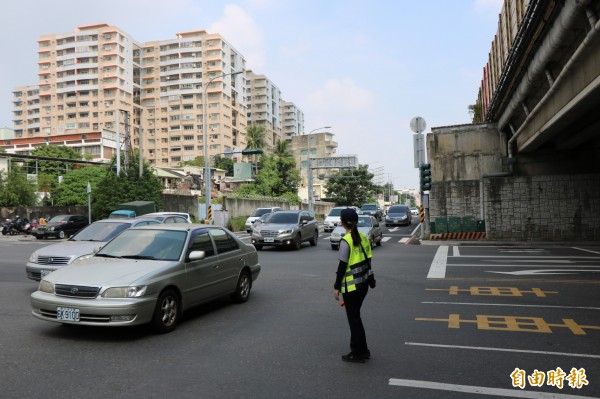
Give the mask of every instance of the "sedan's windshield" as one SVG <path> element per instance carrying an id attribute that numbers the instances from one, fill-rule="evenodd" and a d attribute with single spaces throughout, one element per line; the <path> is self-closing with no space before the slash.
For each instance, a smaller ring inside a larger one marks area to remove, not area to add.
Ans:
<path id="1" fill-rule="evenodd" d="M 373 204 L 369 205 L 363 205 L 361 209 L 362 210 L 376 210 L 377 208 L 377 206 Z"/>
<path id="2" fill-rule="evenodd" d="M 371 217 L 365 217 L 359 216 L 358 225 L 356 226 L 361 227 L 372 227 L 372 221 Z"/>
<path id="3" fill-rule="evenodd" d="M 278 212 L 274 212 L 267 220 L 268 223 L 283 224 L 294 224 L 298 222 L 298 214 L 296 213 Z"/>
<path id="4" fill-rule="evenodd" d="M 114 223 L 94 223 L 88 226 L 79 232 L 70 239 L 72 241 L 94 241 L 105 242 L 109 241 L 114 237 L 131 226 L 129 223 L 116 222 Z"/>
<path id="5" fill-rule="evenodd" d="M 183 231 L 155 230 L 134 230 L 127 230 L 105 246 L 96 254 L 97 256 L 118 257 L 140 259 L 167 260 L 172 261 L 179 260 L 186 240 L 187 232 Z"/>
<path id="6" fill-rule="evenodd" d="M 408 210 L 409 209 L 405 206 L 393 206 L 389 208 L 388 213 L 406 213 Z"/>
<path id="7" fill-rule="evenodd" d="M 68 221 L 69 216 L 67 215 L 60 215 L 58 216 L 53 217 L 47 222 L 50 223 L 57 223 L 64 222 Z"/>

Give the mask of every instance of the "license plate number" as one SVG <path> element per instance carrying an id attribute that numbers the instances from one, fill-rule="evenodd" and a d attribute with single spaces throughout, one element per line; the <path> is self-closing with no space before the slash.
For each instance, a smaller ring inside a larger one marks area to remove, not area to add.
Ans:
<path id="1" fill-rule="evenodd" d="M 41 270 L 40 274 L 42 278 L 46 276 L 52 272 L 51 270 Z"/>
<path id="2" fill-rule="evenodd" d="M 79 322 L 80 320 L 80 313 L 79 309 L 75 308 L 61 307 L 57 307 L 57 318 L 58 320 L 69 321 Z"/>
<path id="3" fill-rule="evenodd" d="M 270 237 L 266 237 L 265 239 L 264 237 L 264 242 L 274 243 L 272 242 L 274 242 L 274 238 Z"/>

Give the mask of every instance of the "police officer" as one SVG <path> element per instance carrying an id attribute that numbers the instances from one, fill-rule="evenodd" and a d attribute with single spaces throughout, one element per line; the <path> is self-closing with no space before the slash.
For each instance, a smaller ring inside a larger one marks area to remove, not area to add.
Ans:
<path id="1" fill-rule="evenodd" d="M 370 242 L 366 235 L 357 230 L 358 215 L 354 209 L 346 208 L 341 212 L 340 219 L 346 233 L 340 242 L 339 251 L 339 260 L 334 287 L 334 298 L 338 302 L 340 291 L 343 295 L 343 301 L 351 333 L 350 346 L 351 352 L 342 356 L 342 361 L 364 363 L 371 355 L 367 345 L 365 332 L 360 313 L 362 304 L 367 294 L 369 286 L 375 288 L 375 279 L 371 267 L 371 260 L 372 254 Z"/>

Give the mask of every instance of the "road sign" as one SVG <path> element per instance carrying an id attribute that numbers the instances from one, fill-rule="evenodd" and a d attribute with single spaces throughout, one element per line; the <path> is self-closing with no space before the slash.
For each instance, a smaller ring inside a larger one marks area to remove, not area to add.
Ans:
<path id="1" fill-rule="evenodd" d="M 411 130 L 415 133 L 419 134 L 423 132 L 426 128 L 426 124 L 425 120 L 421 117 L 415 117 L 411 119 L 410 124 Z"/>

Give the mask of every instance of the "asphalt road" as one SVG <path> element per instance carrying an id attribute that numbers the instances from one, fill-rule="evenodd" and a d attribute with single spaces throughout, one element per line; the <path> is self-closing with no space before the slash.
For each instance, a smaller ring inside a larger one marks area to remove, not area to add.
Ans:
<path id="1" fill-rule="evenodd" d="M 343 309 L 333 299 L 333 284 L 337 253 L 329 247 L 326 234 L 322 234 L 317 248 L 305 243 L 299 252 L 266 247 L 259 255 L 263 268 L 247 304 L 236 305 L 226 298 L 190 311 L 176 330 L 168 335 L 153 335 L 144 328 L 105 329 L 63 326 L 34 319 L 30 314 L 29 295 L 38 285 L 25 277 L 24 265 L 31 251 L 49 242 L 17 240 L 0 237 L 0 314 L 2 318 L 0 348 L 0 395 L 4 398 L 125 398 L 140 396 L 151 398 L 291 398 L 439 398 L 518 397 L 549 398 L 600 397 L 600 247 L 575 248 L 562 246 L 537 248 L 488 246 L 404 245 L 414 226 L 387 230 L 384 245 L 373 249 L 377 288 L 370 290 L 363 307 L 363 317 L 372 357 L 366 364 L 345 364 L 339 357 L 349 351 L 349 331 Z M 555 376 L 559 366 L 564 372 L 562 389 L 548 383 L 547 375 Z M 525 377 L 524 389 L 515 386 L 521 375 Z M 538 376 L 544 371 L 544 383 L 527 377 Z"/>

